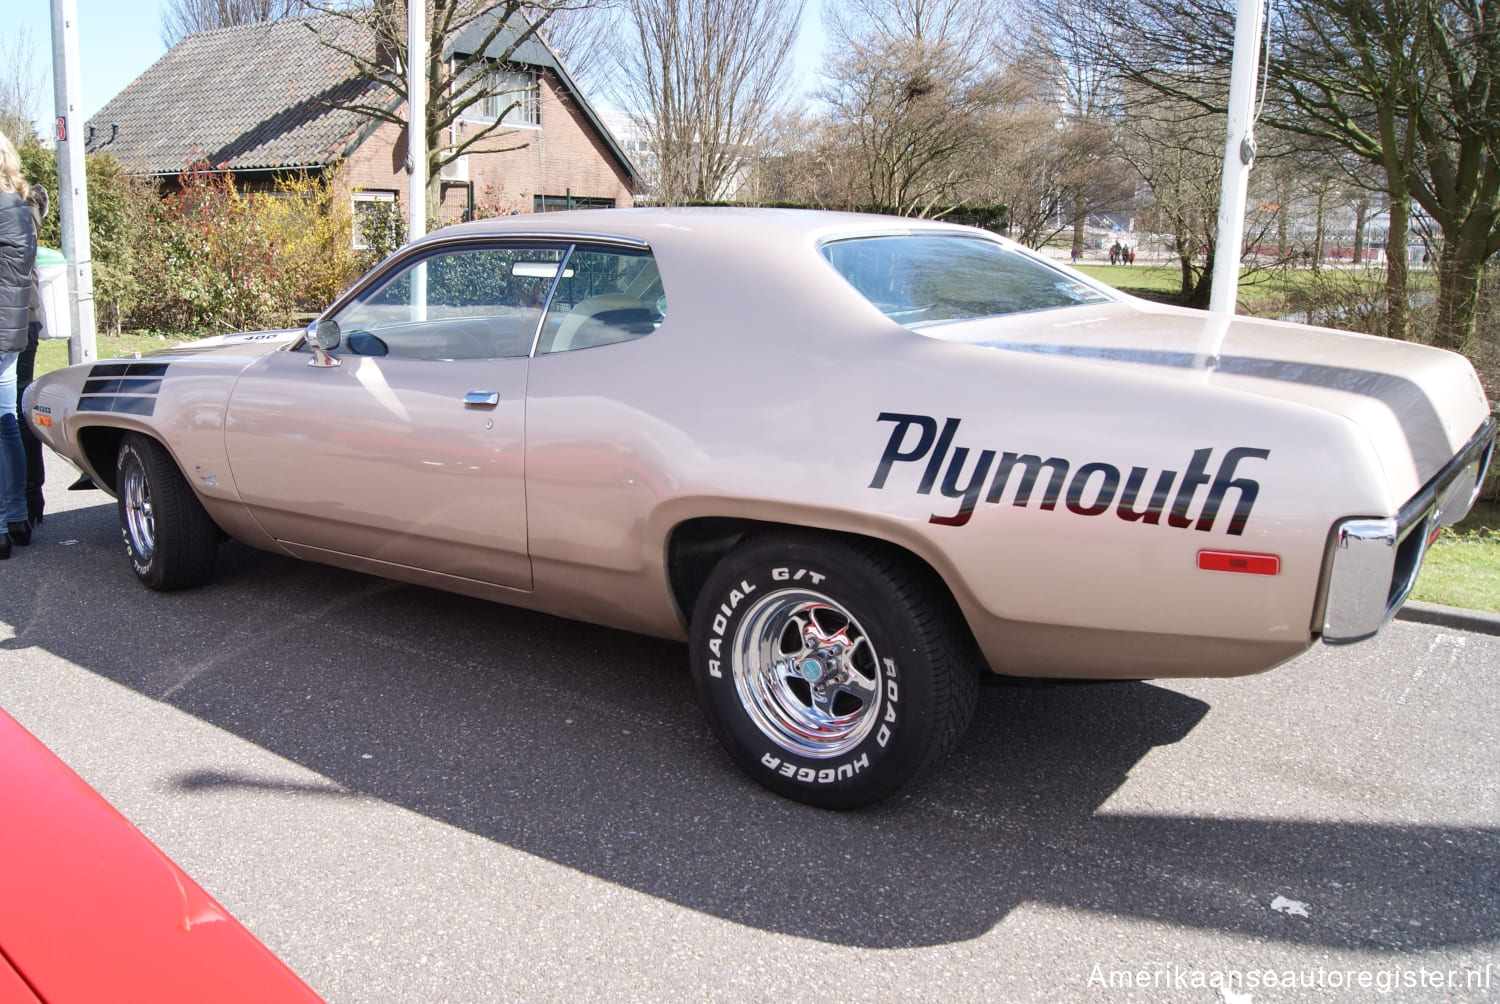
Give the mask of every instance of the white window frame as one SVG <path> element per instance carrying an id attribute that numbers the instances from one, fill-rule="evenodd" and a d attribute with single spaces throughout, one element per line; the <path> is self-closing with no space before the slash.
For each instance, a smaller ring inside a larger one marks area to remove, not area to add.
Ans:
<path id="1" fill-rule="evenodd" d="M 355 250 L 368 250 L 369 244 L 363 240 L 363 230 L 359 213 L 355 206 L 360 203 L 384 203 L 393 204 L 397 202 L 397 195 L 394 191 L 382 190 L 355 190 L 350 193 L 352 222 L 351 233 L 352 245 Z"/>
<path id="2" fill-rule="evenodd" d="M 485 69 L 471 68 L 468 73 L 484 73 L 488 75 L 490 93 L 461 112 L 462 120 L 491 123 L 509 108 L 502 122 L 509 128 L 541 128 L 541 71 L 536 68 L 512 62 L 501 63 L 487 62 L 479 65 Z"/>

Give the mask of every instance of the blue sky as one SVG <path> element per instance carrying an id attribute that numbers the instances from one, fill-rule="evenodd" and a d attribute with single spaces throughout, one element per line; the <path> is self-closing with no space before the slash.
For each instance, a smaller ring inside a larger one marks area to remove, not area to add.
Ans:
<path id="1" fill-rule="evenodd" d="M 76 0 L 77 8 L 82 96 L 80 106 L 86 120 L 158 59 L 166 50 L 160 39 L 162 0 Z M 51 73 L 51 4 L 46 0 L 19 0 L 19 12 L 9 20 L 7 31 L 29 31 L 34 67 L 43 76 L 39 112 L 44 123 L 52 120 L 53 91 Z M 805 93 L 816 88 L 817 65 L 824 39 L 820 21 L 820 0 L 809 0 L 794 59 L 798 90 Z"/>
<path id="2" fill-rule="evenodd" d="M 166 50 L 160 39 L 160 3 L 150 0 L 77 0 L 81 90 L 80 108 L 87 119 L 159 58 Z M 34 66 L 43 77 L 40 113 L 46 122 L 52 119 L 51 38 L 51 4 L 46 0 L 19 0 L 19 10 L 7 17 L 7 31 L 29 30 Z"/>

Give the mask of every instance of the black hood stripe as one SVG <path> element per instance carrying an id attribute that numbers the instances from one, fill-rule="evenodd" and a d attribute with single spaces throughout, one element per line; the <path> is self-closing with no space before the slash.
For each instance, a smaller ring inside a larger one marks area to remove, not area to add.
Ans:
<path id="1" fill-rule="evenodd" d="M 96 363 L 91 369 L 76 404 L 79 412 L 100 412 L 149 416 L 153 414 L 162 381 L 169 367 L 168 363 L 139 360 L 113 360 Z"/>

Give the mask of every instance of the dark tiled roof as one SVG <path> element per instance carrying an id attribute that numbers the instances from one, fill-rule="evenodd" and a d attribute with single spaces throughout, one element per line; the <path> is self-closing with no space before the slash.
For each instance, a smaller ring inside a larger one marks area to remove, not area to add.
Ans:
<path id="1" fill-rule="evenodd" d="M 111 153 L 129 171 L 152 174 L 176 174 L 194 160 L 241 170 L 327 165 L 354 148 L 371 121 L 367 118 L 332 106 L 370 91 L 369 99 L 386 104 L 390 94 L 357 77 L 350 59 L 321 42 L 319 32 L 349 49 L 373 50 L 373 36 L 365 28 L 340 17 L 321 16 L 214 30 L 186 37 L 88 120 L 94 136 L 88 151 Z"/>
<path id="2" fill-rule="evenodd" d="M 359 78 L 350 58 L 323 42 L 325 38 L 346 50 L 373 53 L 376 41 L 370 28 L 337 15 L 321 15 L 210 31 L 187 36 L 87 121 L 94 137 L 87 150 L 113 154 L 129 172 L 168 175 L 180 173 L 191 162 L 242 170 L 326 166 L 352 151 L 375 124 L 369 117 L 333 107 L 360 97 L 365 104 L 395 107 L 391 91 Z M 637 170 L 546 44 L 533 36 L 508 56 L 509 60 L 555 71 L 574 101 L 636 184 L 640 185 Z M 484 25 L 474 25 L 448 45 L 449 51 L 470 52 L 484 40 Z M 486 51 L 496 58 L 503 57 L 514 36 L 496 38 Z"/>

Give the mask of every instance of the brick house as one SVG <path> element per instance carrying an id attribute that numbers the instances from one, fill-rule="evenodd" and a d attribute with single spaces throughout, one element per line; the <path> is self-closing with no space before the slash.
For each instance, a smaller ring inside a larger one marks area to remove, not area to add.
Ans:
<path id="1" fill-rule="evenodd" d="M 402 204 L 407 192 L 405 129 L 337 106 L 359 99 L 395 105 L 389 91 L 358 77 L 350 59 L 322 41 L 326 38 L 352 50 L 375 52 L 375 35 L 363 26 L 335 16 L 324 15 L 209 31 L 186 37 L 88 120 L 87 151 L 112 154 L 130 172 L 162 178 L 167 184 L 192 163 L 232 172 L 241 187 L 269 189 L 281 175 L 305 173 L 336 177 L 347 189 L 357 216 L 377 203 Z M 629 205 L 642 186 L 637 170 L 555 55 L 540 39 L 532 38 L 492 71 L 506 90 L 475 107 L 454 127 L 460 134 L 502 114 L 511 134 L 489 140 L 482 146 L 520 146 L 508 151 L 472 152 L 443 171 L 441 223 L 457 221 L 478 210 L 488 214 Z M 473 29 L 452 42 L 450 52 L 467 55 L 466 43 L 483 32 Z"/>

